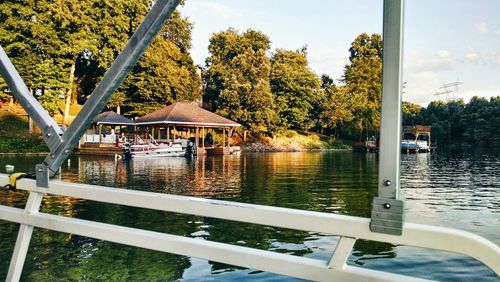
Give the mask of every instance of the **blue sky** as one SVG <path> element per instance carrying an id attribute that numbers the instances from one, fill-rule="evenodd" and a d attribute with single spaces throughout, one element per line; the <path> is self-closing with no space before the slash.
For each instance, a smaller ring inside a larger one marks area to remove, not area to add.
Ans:
<path id="1" fill-rule="evenodd" d="M 404 100 L 424 105 L 439 98 L 435 94 L 443 84 L 458 81 L 463 82 L 454 95 L 467 101 L 474 95 L 487 97 L 500 95 L 500 0 L 407 0 L 405 18 L 404 80 L 406 84 Z M 326 73 L 336 80 L 341 77 L 344 65 L 348 62 L 348 48 L 356 36 L 363 32 L 372 33 L 382 33 L 382 12 L 383 0 L 358 0 L 354 1 L 342 0 L 328 1 L 311 0 L 307 1 L 279 0 L 268 1 L 260 0 L 188 0 L 180 12 L 194 22 L 192 55 L 196 64 L 203 64 L 208 54 L 208 40 L 213 33 L 233 27 L 241 31 L 251 28 L 258 30 L 268 35 L 272 42 L 272 49 L 281 48 L 295 50 L 307 44 L 310 67 L 319 74 Z"/>

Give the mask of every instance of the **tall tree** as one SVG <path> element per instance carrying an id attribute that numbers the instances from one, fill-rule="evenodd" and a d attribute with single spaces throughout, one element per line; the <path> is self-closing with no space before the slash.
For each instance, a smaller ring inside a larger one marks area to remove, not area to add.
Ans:
<path id="1" fill-rule="evenodd" d="M 120 93 L 124 93 L 127 103 L 125 109 L 130 116 L 143 115 L 177 101 L 197 101 L 201 96 L 201 78 L 195 65 L 188 51 L 191 46 L 191 37 L 192 25 L 187 18 L 181 17 L 180 13 L 175 11 L 160 33 L 154 40 L 138 63 L 133 69 L 122 87 L 114 98 L 120 97 Z"/>
<path id="2" fill-rule="evenodd" d="M 338 87 L 333 83 L 333 79 L 326 75 L 322 75 L 322 85 L 321 87 L 324 93 L 325 98 L 323 99 L 321 107 L 322 111 L 320 115 L 320 119 L 321 127 L 327 129 L 337 137 L 339 136 L 343 128 L 344 128 L 354 120 L 354 114 L 352 110 L 352 106 L 354 102 L 350 100 L 352 96 L 347 94 L 347 87 L 343 86 Z"/>
<path id="3" fill-rule="evenodd" d="M 42 99 L 44 105 L 51 107 L 50 111 L 55 112 L 59 107 L 60 97 L 66 98 L 65 116 L 68 115 L 70 102 L 83 101 L 92 91 L 106 70 L 117 56 L 148 11 L 152 2 L 147 0 L 117 0 L 101 1 L 93 0 L 85 1 L 63 0 L 56 1 L 40 0 L 6 0 L 0 4 L 0 42 L 14 62 L 29 88 L 48 95 Z M 173 99 L 163 97 L 167 95 L 192 100 L 199 96 L 200 80 L 188 51 L 191 45 L 191 34 L 192 24 L 176 11 L 150 49 L 137 65 L 129 78 L 132 82 L 127 89 L 121 88 L 113 98 L 111 104 L 120 105 L 127 99 L 135 103 L 145 100 L 160 106 Z M 150 94 L 150 99 L 142 99 Z M 54 90 L 60 94 L 52 95 Z M 78 100 L 76 91 L 80 92 Z M 54 109 L 53 104 L 59 105 Z M 140 107 L 136 105 L 132 110 Z M 167 85 L 162 81 L 168 81 Z"/>
<path id="4" fill-rule="evenodd" d="M 55 25 L 52 21 L 50 13 L 45 12 L 47 3 L 44 1 L 3 1 L 0 5 L 0 43 L 5 50 L 30 89 L 34 90 L 38 88 L 43 90 L 48 89 L 57 90 L 64 89 L 68 84 L 64 81 L 65 75 L 62 63 L 57 57 L 64 45 L 58 36 Z"/>
<path id="5" fill-rule="evenodd" d="M 422 107 L 419 105 L 404 101 L 402 102 L 403 124 L 404 125 L 409 125 L 418 124 L 417 120 L 420 113 L 422 111 Z"/>
<path id="6" fill-rule="evenodd" d="M 313 126 L 313 112 L 314 106 L 318 106 L 321 99 L 322 93 L 320 89 L 321 82 L 315 73 L 308 67 L 307 50 L 305 47 L 300 50 L 293 51 L 278 49 L 274 52 L 271 58 L 271 66 L 270 83 L 275 103 L 275 108 L 278 118 L 278 125 L 282 128 L 307 129 Z"/>
<path id="7" fill-rule="evenodd" d="M 210 39 L 209 49 L 210 55 L 206 61 L 206 69 L 203 76 L 206 84 L 205 97 L 207 102 L 211 104 L 218 113 L 241 123 L 248 129 L 255 132 L 270 130 L 273 119 L 273 100 L 269 83 L 270 61 L 266 54 L 270 47 L 270 39 L 265 35 L 252 29 L 240 34 L 235 29 L 229 29 L 215 34 Z"/>
<path id="8" fill-rule="evenodd" d="M 352 124 L 360 133 L 364 131 L 367 135 L 377 130 L 380 125 L 380 107 L 382 90 L 381 87 L 382 63 L 382 37 L 377 34 L 368 35 L 365 32 L 356 38 L 352 43 L 350 49 L 350 64 L 345 66 L 343 80 L 347 88 L 348 95 L 353 97 L 353 109 L 356 114 Z"/>

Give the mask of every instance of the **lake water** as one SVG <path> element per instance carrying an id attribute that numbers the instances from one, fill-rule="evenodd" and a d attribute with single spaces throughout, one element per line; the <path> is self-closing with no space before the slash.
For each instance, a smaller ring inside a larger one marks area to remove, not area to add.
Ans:
<path id="1" fill-rule="evenodd" d="M 256 153 L 195 159 L 175 158 L 124 161 L 111 158 L 73 156 L 62 168 L 62 180 L 163 193 L 167 193 L 358 216 L 369 217 L 371 200 L 377 190 L 378 155 L 347 152 L 300 152 L 296 153 Z M 212 281 L 216 280 L 261 281 L 294 281 L 289 277 L 192 258 L 135 248 L 74 235 L 35 229 L 22 275 L 23 281 Z M 406 199 L 405 221 L 451 227 L 472 231 L 500 245 L 500 157 L 488 155 L 466 156 L 433 153 L 402 155 L 401 195 Z M 42 208 L 43 212 L 151 230 L 314 258 L 328 261 L 338 240 L 337 236 L 241 223 L 204 217 L 146 210 L 61 197 L 49 196 L 44 198 Z M 498 277 L 486 267 L 476 261 L 459 255 L 375 242 L 357 241 L 348 264 L 445 281 L 499 281 Z M 19 225 L 0 220 L 0 279 L 4 281 Z M 43 157 L 0 157 L 0 171 L 4 172 L 5 163 L 15 165 L 17 171 L 32 171 Z M 0 192 L 0 204 L 24 207 L 26 193 Z"/>

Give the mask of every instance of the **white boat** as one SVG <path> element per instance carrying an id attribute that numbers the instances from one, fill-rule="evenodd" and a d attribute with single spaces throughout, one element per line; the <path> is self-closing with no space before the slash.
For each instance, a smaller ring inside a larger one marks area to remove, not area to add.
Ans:
<path id="1" fill-rule="evenodd" d="M 125 159 L 138 158 L 163 157 L 178 157 L 185 156 L 186 152 L 185 148 L 183 148 L 181 144 L 156 144 L 146 143 L 148 144 L 143 144 L 125 145 L 123 148 L 123 154 Z"/>

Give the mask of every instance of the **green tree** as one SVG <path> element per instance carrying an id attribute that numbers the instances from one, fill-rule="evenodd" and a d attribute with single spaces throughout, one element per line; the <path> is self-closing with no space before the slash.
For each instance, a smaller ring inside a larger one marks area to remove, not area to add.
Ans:
<path id="1" fill-rule="evenodd" d="M 377 34 L 368 35 L 365 32 L 356 38 L 349 49 L 350 53 L 350 64 L 345 66 L 343 80 L 347 88 L 347 95 L 352 97 L 352 109 L 355 114 L 351 125 L 360 133 L 366 132 L 366 134 L 373 133 L 380 127 L 380 109 L 382 89 L 381 88 L 382 62 L 382 37 Z"/>
<path id="2" fill-rule="evenodd" d="M 403 124 L 404 125 L 414 125 L 418 124 L 417 120 L 419 115 L 423 108 L 419 105 L 404 101 L 402 102 Z"/>
<path id="3" fill-rule="evenodd" d="M 30 89 L 34 92 L 38 89 L 48 96 L 43 98 L 43 105 L 58 105 L 61 101 L 61 97 L 65 98 L 66 106 L 64 112 L 67 118 L 70 103 L 78 101 L 84 102 L 104 73 L 114 60 L 147 13 L 151 5 L 150 1 L 117 0 L 101 1 L 94 0 L 84 1 L 62 0 L 58 1 L 38 0 L 8 0 L 0 3 L 0 42 L 18 69 Z M 191 46 L 191 34 L 192 24 L 176 11 L 148 52 L 134 69 L 130 78 L 128 88 L 121 88 L 112 98 L 109 105 L 116 107 L 128 101 L 135 103 L 130 109 L 134 110 L 140 108 L 137 103 L 142 101 L 159 106 L 172 101 L 168 96 L 183 100 L 192 100 L 199 95 L 200 79 L 188 51 Z M 58 91 L 60 95 L 48 95 L 52 91 Z M 48 99 L 55 99 L 49 103 Z"/>
<path id="4" fill-rule="evenodd" d="M 271 124 L 274 115 L 273 106 L 273 100 L 269 83 L 270 61 L 266 53 L 270 47 L 270 39 L 265 35 L 252 29 L 240 34 L 234 29 L 230 29 L 214 34 L 210 39 L 209 49 L 210 55 L 206 61 L 206 69 L 203 75 L 206 83 L 205 100 L 213 106 L 217 113 L 243 124 L 246 128 L 255 132 L 272 130 Z"/>
<path id="5" fill-rule="evenodd" d="M 278 49 L 274 52 L 271 58 L 271 64 L 270 83 L 275 103 L 275 110 L 277 114 L 279 127 L 285 129 L 289 128 L 300 129 L 307 129 L 313 126 L 313 111 L 316 105 L 316 109 L 321 101 L 323 92 L 320 91 L 321 82 L 315 73 L 308 67 L 307 50 L 305 47 L 300 50 L 293 51 Z"/>
<path id="6" fill-rule="evenodd" d="M 133 116 L 146 114 L 177 101 L 197 101 L 201 96 L 201 78 L 188 51 L 191 46 L 191 34 L 193 26 L 191 22 L 181 16 L 179 12 L 175 11 L 162 30 L 154 40 L 138 63 L 133 69 L 119 91 L 125 93 L 127 115 Z"/>
<path id="7" fill-rule="evenodd" d="M 40 89 L 49 96 L 44 98 L 46 103 L 49 99 L 54 99 L 50 104 L 57 104 L 59 99 L 59 95 L 48 95 L 52 91 L 64 89 L 67 85 L 64 79 L 66 77 L 63 70 L 64 64 L 56 57 L 65 46 L 58 36 L 55 24 L 50 13 L 46 12 L 47 1 L 32 1 L 3 1 L 0 5 L 0 44 L 1 44 L 28 87 L 34 92 L 36 89 Z"/>
<path id="8" fill-rule="evenodd" d="M 327 129 L 332 132 L 334 136 L 339 137 L 343 129 L 347 128 L 352 122 L 354 118 L 354 114 L 351 105 L 355 102 L 351 101 L 353 95 L 348 95 L 346 86 L 335 87 L 335 85 L 330 85 L 323 83 L 322 89 L 323 88 L 326 97 L 322 105 L 321 122 L 322 127 Z"/>

